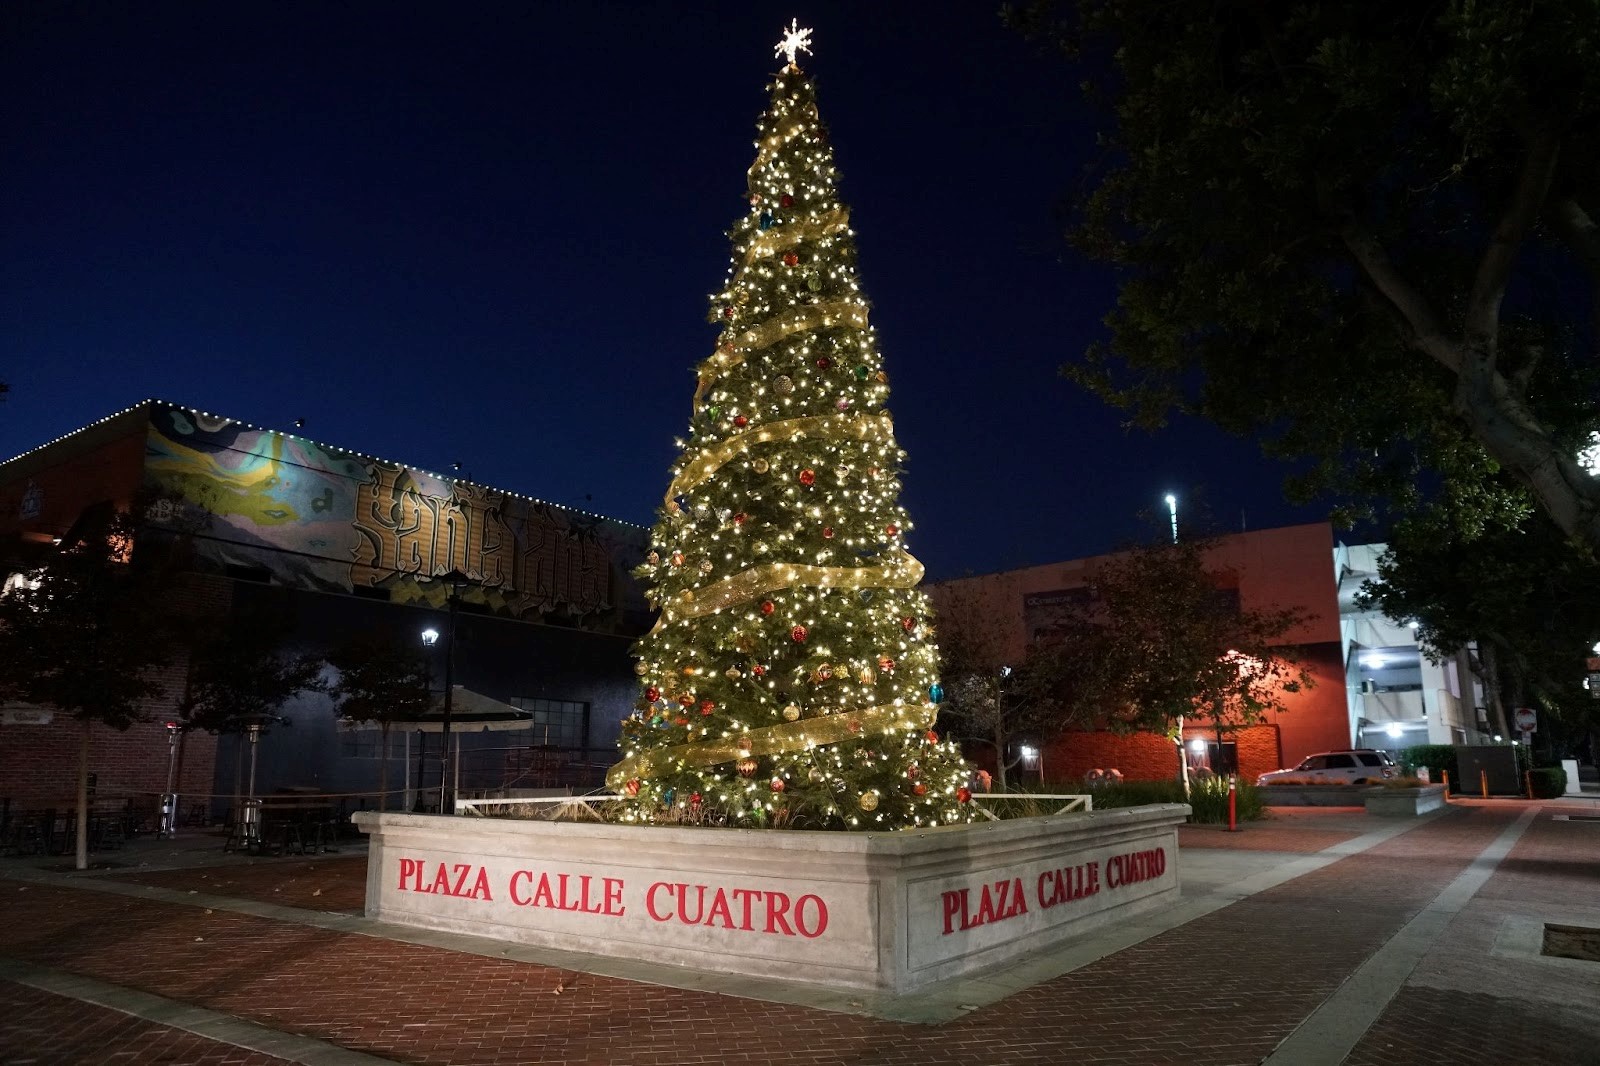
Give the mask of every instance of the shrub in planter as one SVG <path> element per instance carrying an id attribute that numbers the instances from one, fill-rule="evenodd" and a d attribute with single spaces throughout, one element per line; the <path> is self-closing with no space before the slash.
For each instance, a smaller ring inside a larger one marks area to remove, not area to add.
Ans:
<path id="1" fill-rule="evenodd" d="M 1456 749 L 1450 745 L 1416 745 L 1398 752 L 1397 760 L 1403 773 L 1409 776 L 1414 775 L 1419 767 L 1426 767 L 1433 783 L 1443 783 L 1443 772 L 1448 772 L 1452 782 L 1460 782 Z"/>
<path id="2" fill-rule="evenodd" d="M 1530 770 L 1528 778 L 1533 795 L 1538 798 L 1554 798 L 1563 795 L 1566 789 L 1566 772 L 1560 768 L 1541 768 Z"/>
<path id="3" fill-rule="evenodd" d="M 1426 783 L 1416 776 L 1403 776 L 1382 781 L 1382 787 L 1390 789 L 1415 789 L 1424 787 Z"/>
<path id="4" fill-rule="evenodd" d="M 1192 780 L 1190 802 L 1192 809 L 1191 822 L 1202 824 L 1226 824 L 1228 817 L 1228 783 L 1226 777 L 1210 777 Z M 1256 820 L 1265 817 L 1266 807 L 1256 786 L 1240 779 L 1236 784 L 1235 811 L 1238 821 Z"/>

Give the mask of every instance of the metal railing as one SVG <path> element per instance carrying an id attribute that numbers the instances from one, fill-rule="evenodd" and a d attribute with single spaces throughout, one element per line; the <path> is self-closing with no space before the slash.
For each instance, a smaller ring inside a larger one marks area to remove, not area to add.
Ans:
<path id="1" fill-rule="evenodd" d="M 1093 810 L 1093 800 L 1091 794 L 1048 794 L 1023 792 L 1021 793 L 974 793 L 972 797 L 973 805 L 979 812 L 992 821 L 1001 821 L 1000 816 L 983 805 L 979 800 L 1034 801 L 1068 801 L 1057 810 L 1044 812 L 1044 816 L 1052 817 L 1073 812 L 1089 812 Z"/>
<path id="2" fill-rule="evenodd" d="M 456 815 L 492 816 L 489 812 L 497 808 L 549 806 L 550 811 L 533 813 L 533 817 L 544 820 L 584 820 L 603 821 L 602 817 L 588 805 L 599 802 L 608 802 L 623 799 L 621 795 L 608 793 L 575 796 L 571 795 L 470 799 L 457 798 L 454 803 Z"/>

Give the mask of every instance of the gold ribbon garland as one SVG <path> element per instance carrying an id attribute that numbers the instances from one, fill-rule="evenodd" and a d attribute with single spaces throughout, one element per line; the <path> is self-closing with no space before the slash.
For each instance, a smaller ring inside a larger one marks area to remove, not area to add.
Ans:
<path id="1" fill-rule="evenodd" d="M 854 439 L 887 443 L 892 440 L 893 430 L 892 418 L 886 411 L 876 414 L 804 416 L 746 428 L 703 450 L 673 478 L 664 499 L 669 509 L 677 496 L 687 493 L 708 479 L 726 463 L 756 444 L 807 437 L 822 439 Z"/>
<path id="2" fill-rule="evenodd" d="M 867 306 L 857 297 L 800 307 L 782 316 L 772 318 L 739 334 L 732 351 L 716 351 L 700 365 L 693 406 L 699 407 L 706 389 L 722 374 L 743 363 L 750 352 L 760 350 L 796 333 L 835 324 L 836 319 L 855 328 L 866 329 L 868 319 Z"/>
<path id="3" fill-rule="evenodd" d="M 746 268 L 758 258 L 770 256 L 778 252 L 797 245 L 804 240 L 812 240 L 831 235 L 848 228 L 849 210 L 842 205 L 836 205 L 832 210 L 761 232 L 746 249 L 744 259 Z"/>
<path id="4" fill-rule="evenodd" d="M 768 162 L 782 145 L 796 135 L 808 120 L 808 116 L 801 112 L 787 118 L 779 124 L 759 142 L 756 158 L 748 170 L 747 174 L 753 174 Z"/>
<path id="5" fill-rule="evenodd" d="M 854 737 L 883 734 L 896 729 L 923 730 L 931 727 L 938 711 L 935 704 L 889 705 L 832 714 L 746 731 L 733 736 L 635 752 L 612 766 L 605 777 L 609 788 L 619 792 L 628 780 L 693 768 L 704 768 L 748 756 L 761 756 L 840 743 Z"/>
<path id="6" fill-rule="evenodd" d="M 713 614 L 765 592 L 797 586 L 858 590 L 864 588 L 914 588 L 925 574 L 923 564 L 909 553 L 902 550 L 895 553 L 878 566 L 832 567 L 776 562 L 753 567 L 698 590 L 685 590 L 666 603 L 652 633 L 678 620 Z"/>

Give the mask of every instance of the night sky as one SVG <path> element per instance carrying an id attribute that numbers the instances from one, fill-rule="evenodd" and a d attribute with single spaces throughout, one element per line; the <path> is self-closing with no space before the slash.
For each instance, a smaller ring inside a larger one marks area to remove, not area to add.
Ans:
<path id="1" fill-rule="evenodd" d="M 917 525 L 907 541 L 935 579 L 1097 554 L 1152 531 L 1148 513 L 1172 490 L 1184 515 L 1199 499 L 1223 530 L 1320 520 L 1326 512 L 1283 502 L 1280 467 L 1260 459 L 1256 446 L 1188 420 L 1157 436 L 1122 428 L 1123 419 L 1055 372 L 1095 337 L 1116 293 L 1110 273 L 1063 247 L 1057 216 L 1094 151 L 1092 122 L 1075 88 L 1079 73 L 1003 28 L 991 3 L 728 4 L 20 3 L 0 9 L 0 272 L 0 376 L 13 390 L 0 409 L 0 460 L 151 396 L 281 430 L 304 418 L 304 436 L 448 474 L 454 461 L 475 481 L 648 524 L 690 413 L 694 366 L 713 350 L 705 296 L 721 285 L 730 252 L 723 232 L 744 210 L 744 178 L 780 32 L 792 16 L 815 28 L 814 55 L 800 62 L 815 79 L 861 251 L 862 276 L 891 380 L 898 439 L 908 453 L 905 502 Z"/>

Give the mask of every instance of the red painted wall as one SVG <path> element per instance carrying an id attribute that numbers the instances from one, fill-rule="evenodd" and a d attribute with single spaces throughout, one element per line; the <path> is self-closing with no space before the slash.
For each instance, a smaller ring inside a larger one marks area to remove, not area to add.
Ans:
<path id="1" fill-rule="evenodd" d="M 1263 725 L 1236 732 L 1242 776 L 1295 765 L 1308 754 L 1351 746 L 1340 635 L 1331 525 L 1318 523 L 1221 536 L 1208 555 L 1207 565 L 1226 586 L 1237 585 L 1242 609 L 1298 608 L 1306 617 L 1278 643 L 1296 648 L 1313 680 L 1313 687 L 1285 697 L 1286 711 L 1268 716 Z M 1021 657 L 1029 639 L 1023 604 L 1027 595 L 1083 587 L 1109 556 L 1101 556 L 958 580 L 929 588 L 936 610 L 945 597 L 958 596 L 980 602 L 984 614 L 1001 620 L 1001 632 L 1007 635 L 1010 654 Z M 1045 758 L 1047 779 L 1067 781 L 1079 779 L 1090 770 L 1116 768 L 1132 780 L 1175 777 L 1178 765 L 1172 741 L 1158 735 L 1119 737 L 1111 734 L 1072 732 L 1047 748 Z M 948 613 L 940 624 L 955 625 L 957 613 Z M 1214 730 L 1190 732 L 1214 741 Z"/>

